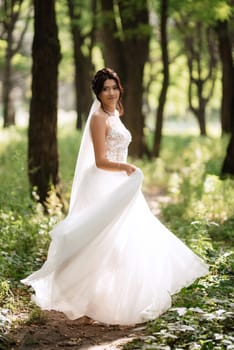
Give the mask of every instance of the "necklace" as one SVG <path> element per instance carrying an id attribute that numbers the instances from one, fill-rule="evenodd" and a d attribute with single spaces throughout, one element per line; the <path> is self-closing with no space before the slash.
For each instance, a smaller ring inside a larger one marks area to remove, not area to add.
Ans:
<path id="1" fill-rule="evenodd" d="M 115 115 L 115 111 L 111 112 L 107 111 L 102 107 L 103 111 L 109 116 L 114 116 Z"/>

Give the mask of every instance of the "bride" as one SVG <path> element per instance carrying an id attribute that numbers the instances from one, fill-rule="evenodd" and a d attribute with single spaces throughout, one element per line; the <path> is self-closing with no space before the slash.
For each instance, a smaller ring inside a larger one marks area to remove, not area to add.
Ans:
<path id="1" fill-rule="evenodd" d="M 22 281 L 25 284 L 32 286 L 35 291 L 33 299 L 42 309 L 62 311 L 70 319 L 80 318 L 85 315 L 97 321 L 112 324 L 130 325 L 154 319 L 166 311 L 171 305 L 171 296 L 182 288 L 189 285 L 196 279 L 208 273 L 208 266 L 161 223 L 151 212 L 141 191 L 143 176 L 140 169 L 127 162 L 127 150 L 132 137 L 119 118 L 124 113 L 121 102 L 122 88 L 118 75 L 111 69 L 105 68 L 98 71 L 92 81 L 92 88 L 97 98 L 91 108 L 84 132 L 80 148 L 73 183 L 69 211 L 67 217 L 55 226 L 50 233 L 52 240 L 49 248 L 47 260 L 41 268 Z"/>

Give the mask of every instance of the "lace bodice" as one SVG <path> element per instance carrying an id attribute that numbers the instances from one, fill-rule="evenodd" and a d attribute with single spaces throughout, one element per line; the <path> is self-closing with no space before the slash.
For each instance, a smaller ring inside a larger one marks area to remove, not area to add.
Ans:
<path id="1" fill-rule="evenodd" d="M 108 130 L 105 143 L 106 145 L 106 156 L 108 160 L 116 162 L 125 162 L 127 158 L 128 152 L 128 146 L 131 141 L 131 136 L 130 132 L 129 132 L 121 121 L 118 115 L 114 115 L 116 116 L 109 116 L 107 120 Z"/>

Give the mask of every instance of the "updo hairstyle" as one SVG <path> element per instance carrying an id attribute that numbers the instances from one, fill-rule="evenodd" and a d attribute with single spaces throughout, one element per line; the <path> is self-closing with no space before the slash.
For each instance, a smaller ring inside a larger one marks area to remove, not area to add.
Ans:
<path id="1" fill-rule="evenodd" d="M 91 85 L 93 91 L 99 101 L 101 102 L 99 96 L 103 89 L 104 83 L 107 79 L 112 79 L 115 81 L 118 88 L 120 92 L 120 96 L 116 106 L 121 116 L 122 115 L 124 110 L 123 107 L 121 100 L 123 92 L 123 88 L 119 77 L 115 71 L 110 68 L 104 68 L 102 69 L 97 71 L 97 72 L 92 80 Z"/>

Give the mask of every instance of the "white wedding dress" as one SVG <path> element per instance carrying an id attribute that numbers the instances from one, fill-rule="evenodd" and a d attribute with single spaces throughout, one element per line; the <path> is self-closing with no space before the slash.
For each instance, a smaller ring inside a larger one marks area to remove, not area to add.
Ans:
<path id="1" fill-rule="evenodd" d="M 208 266 L 163 225 L 151 212 L 141 191 L 143 177 L 142 173 L 138 168 L 130 177 L 124 172 L 115 172 L 98 169 L 95 165 L 92 145 L 89 132 L 90 116 L 84 134 L 76 169 L 71 198 L 70 209 L 67 217 L 55 226 L 51 233 L 52 239 L 47 259 L 42 268 L 25 279 L 22 282 L 33 287 L 35 291 L 34 300 L 42 309 L 63 311 L 69 319 L 75 319 L 85 315 L 103 323 L 127 325 L 139 323 L 156 318 L 168 309 L 171 304 L 171 295 L 177 292 L 183 287 L 192 283 L 195 279 L 208 273 Z M 111 161 L 126 162 L 128 146 L 131 140 L 131 135 L 122 123 L 116 110 L 116 115 L 108 117 L 107 121 L 109 129 L 106 139 L 106 157 Z M 97 101 L 90 114 L 99 106 Z"/>

